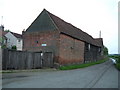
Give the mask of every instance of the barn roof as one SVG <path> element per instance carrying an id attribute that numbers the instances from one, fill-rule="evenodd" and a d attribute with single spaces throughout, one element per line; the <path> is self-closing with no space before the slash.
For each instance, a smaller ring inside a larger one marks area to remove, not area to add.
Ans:
<path id="1" fill-rule="evenodd" d="M 68 35 L 72 37 L 83 41 L 91 44 L 97 46 L 101 46 L 103 45 L 102 40 L 101 38 L 97 39 L 95 39 L 90 35 L 78 28 L 69 23 L 65 22 L 65 21 L 49 12 L 45 9 L 40 13 L 40 14 L 33 22 L 28 28 L 26 31 L 27 32 L 34 32 L 38 31 L 37 32 L 45 30 L 54 30 L 58 29 L 60 32 Z"/>

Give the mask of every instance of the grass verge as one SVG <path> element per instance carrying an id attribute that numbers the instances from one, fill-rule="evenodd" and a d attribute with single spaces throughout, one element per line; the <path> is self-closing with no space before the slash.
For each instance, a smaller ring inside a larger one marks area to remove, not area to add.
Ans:
<path id="1" fill-rule="evenodd" d="M 105 58 L 105 59 L 94 62 L 87 63 L 83 64 L 74 65 L 64 66 L 59 67 L 60 70 L 70 70 L 75 69 L 82 68 L 94 65 L 102 63 L 108 60 L 110 58 Z"/>

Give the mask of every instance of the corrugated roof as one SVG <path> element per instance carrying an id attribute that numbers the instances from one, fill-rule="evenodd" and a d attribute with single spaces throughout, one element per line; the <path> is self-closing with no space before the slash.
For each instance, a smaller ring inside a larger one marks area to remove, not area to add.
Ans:
<path id="1" fill-rule="evenodd" d="M 78 28 L 69 23 L 65 22 L 65 21 L 49 12 L 45 9 L 41 12 L 41 13 L 35 20 L 28 28 L 26 31 L 28 32 L 32 32 L 44 30 L 53 30 L 57 29 L 62 33 L 66 34 L 75 38 L 91 44 L 97 46 L 101 46 L 103 45 L 102 40 L 103 39 L 99 40 L 101 39 L 95 39 L 90 35 Z"/>

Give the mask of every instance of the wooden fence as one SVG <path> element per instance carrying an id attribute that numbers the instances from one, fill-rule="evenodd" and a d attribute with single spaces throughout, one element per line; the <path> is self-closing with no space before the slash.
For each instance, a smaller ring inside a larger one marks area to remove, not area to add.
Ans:
<path id="1" fill-rule="evenodd" d="M 21 51 L 17 51 L 13 50 L 3 49 L 2 52 L 2 68 L 3 70 L 16 69 L 14 70 L 23 69 L 36 69 L 46 67 L 53 67 L 53 53 L 51 52 L 43 52 L 45 53 L 37 52 L 33 52 Z"/>

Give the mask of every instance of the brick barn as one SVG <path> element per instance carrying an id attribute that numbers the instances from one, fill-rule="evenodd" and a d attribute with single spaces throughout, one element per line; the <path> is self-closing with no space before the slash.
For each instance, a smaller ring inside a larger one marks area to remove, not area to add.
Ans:
<path id="1" fill-rule="evenodd" d="M 40 52 L 40 51 L 45 52 L 53 52 L 54 58 L 54 65 L 58 65 L 75 64 L 84 63 L 92 61 L 100 60 L 102 58 L 102 54 L 103 44 L 102 38 L 96 38 L 98 39 L 93 38 L 93 37 L 72 25 L 73 24 L 68 23 L 56 16 L 44 9 L 40 14 L 27 29 L 26 31 L 23 31 L 23 50 L 27 51 L 31 51 Z"/>

